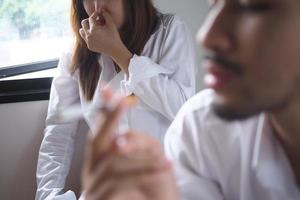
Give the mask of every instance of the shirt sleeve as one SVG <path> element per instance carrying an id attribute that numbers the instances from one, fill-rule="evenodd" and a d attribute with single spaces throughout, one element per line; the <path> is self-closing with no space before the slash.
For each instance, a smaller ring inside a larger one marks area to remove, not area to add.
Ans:
<path id="1" fill-rule="evenodd" d="M 186 100 L 194 94 L 195 90 L 195 72 L 196 64 L 194 47 L 190 32 L 184 23 L 176 18 L 175 18 L 169 27 L 164 27 L 168 30 L 166 34 L 165 39 L 159 51 L 161 51 L 161 56 L 159 62 L 154 62 L 151 58 L 144 56 L 140 56 L 134 55 L 130 62 L 128 70 L 130 75 L 121 82 L 121 91 L 127 95 L 134 94 L 142 101 L 154 110 L 160 113 L 172 122 L 177 112 Z"/>
<path id="2" fill-rule="evenodd" d="M 69 72 L 70 54 L 64 54 L 59 61 L 58 67 L 59 73 L 53 80 L 51 88 L 47 119 L 46 120 L 46 127 L 44 133 L 44 137 L 41 144 L 39 153 L 36 176 L 37 176 L 37 185 L 36 200 L 64 199 L 67 200 L 76 199 L 74 192 L 70 191 L 66 193 L 63 192 L 66 177 L 69 171 L 74 147 L 74 138 L 77 131 L 78 121 L 71 121 L 62 123 L 58 121 L 57 113 L 59 108 L 66 107 L 72 104 L 79 102 L 79 84 Z"/>
<path id="3" fill-rule="evenodd" d="M 186 116 L 181 109 L 178 115 L 173 122 L 167 132 L 165 140 L 165 151 L 168 158 L 172 161 L 175 171 L 177 182 L 182 200 L 224 200 L 219 184 L 214 179 L 210 168 L 207 164 L 207 158 L 205 146 L 201 144 L 206 142 L 206 138 L 201 139 L 202 130 L 201 125 L 201 119 L 192 117 L 193 116 Z"/>

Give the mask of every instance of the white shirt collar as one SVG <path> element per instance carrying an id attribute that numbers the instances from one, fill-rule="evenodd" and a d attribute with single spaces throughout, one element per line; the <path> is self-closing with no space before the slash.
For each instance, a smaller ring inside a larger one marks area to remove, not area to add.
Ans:
<path id="1" fill-rule="evenodd" d="M 252 162 L 252 167 L 261 183 L 264 187 L 281 192 L 286 191 L 296 192 L 300 193 L 295 182 L 293 173 L 290 165 L 286 155 L 279 141 L 274 134 L 269 120 L 266 114 L 261 114 L 259 117 L 254 147 L 254 152 Z"/>

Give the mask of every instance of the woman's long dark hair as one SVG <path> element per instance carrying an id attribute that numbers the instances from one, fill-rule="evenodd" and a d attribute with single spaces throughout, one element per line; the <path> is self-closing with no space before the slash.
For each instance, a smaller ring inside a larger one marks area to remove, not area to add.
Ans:
<path id="1" fill-rule="evenodd" d="M 76 40 L 71 65 L 71 73 L 73 73 L 77 70 L 79 70 L 80 84 L 83 90 L 85 98 L 89 101 L 92 100 L 101 72 L 101 67 L 98 61 L 99 54 L 93 52 L 88 49 L 86 44 L 79 34 L 79 30 L 81 27 L 81 21 L 89 17 L 85 10 L 83 4 L 83 0 L 72 0 L 71 11 L 71 24 Z M 156 9 L 153 4 L 152 0 L 123 0 L 124 8 L 126 17 L 125 22 L 119 31 L 122 41 L 131 53 L 139 55 L 153 32 L 154 32 L 158 22 L 158 14 Z"/>

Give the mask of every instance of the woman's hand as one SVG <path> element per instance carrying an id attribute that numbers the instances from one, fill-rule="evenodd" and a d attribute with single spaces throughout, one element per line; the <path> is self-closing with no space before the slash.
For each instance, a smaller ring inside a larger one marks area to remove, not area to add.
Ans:
<path id="1" fill-rule="evenodd" d="M 82 177 L 85 194 L 87 200 L 100 200 L 98 199 L 112 200 L 116 199 L 121 200 L 130 200 L 134 199 L 145 200 L 177 200 L 178 196 L 174 178 L 170 162 L 165 158 L 160 142 L 146 135 L 132 131 L 129 131 L 122 136 L 117 137 L 113 136 L 119 118 L 126 106 L 126 100 L 122 99 L 115 110 L 105 113 L 99 123 L 98 130 L 93 138 L 90 134 L 88 142 L 87 152 Z M 106 99 L 111 102 L 111 96 L 109 93 L 103 96 L 109 97 Z"/>
<path id="2" fill-rule="evenodd" d="M 105 54 L 110 56 L 121 68 L 125 73 L 128 73 L 128 67 L 130 60 L 133 56 L 131 52 L 127 48 L 122 41 L 120 35 L 116 26 L 112 18 L 109 13 L 102 9 L 100 13 L 94 12 L 89 18 L 82 21 L 82 27 L 79 31 L 80 35 L 85 41 L 89 50 L 93 51 L 93 52 Z"/>

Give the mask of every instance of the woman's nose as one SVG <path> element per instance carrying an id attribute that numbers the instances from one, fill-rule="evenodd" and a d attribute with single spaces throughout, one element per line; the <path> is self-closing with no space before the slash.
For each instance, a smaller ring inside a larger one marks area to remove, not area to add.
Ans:
<path id="1" fill-rule="evenodd" d="M 105 3 L 105 0 L 94 0 L 94 7 L 95 11 L 100 12 L 100 10 L 104 7 Z"/>

